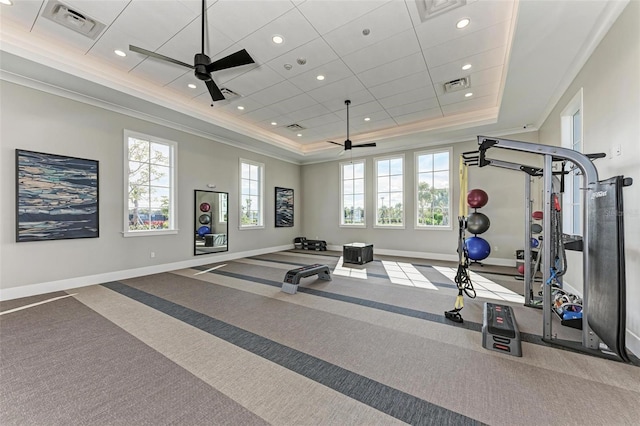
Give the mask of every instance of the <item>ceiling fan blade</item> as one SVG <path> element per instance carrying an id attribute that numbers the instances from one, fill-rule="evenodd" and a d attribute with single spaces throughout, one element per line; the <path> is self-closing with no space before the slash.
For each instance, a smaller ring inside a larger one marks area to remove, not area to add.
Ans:
<path id="1" fill-rule="evenodd" d="M 225 99 L 224 95 L 222 93 L 216 84 L 212 79 L 210 79 L 205 81 L 206 84 L 213 101 L 220 101 Z"/>
<path id="2" fill-rule="evenodd" d="M 340 146 L 344 146 L 345 145 L 332 141 L 326 141 L 326 142 Z"/>
<path id="3" fill-rule="evenodd" d="M 365 144 L 352 145 L 352 148 L 363 147 L 376 147 L 376 143 L 363 143 Z"/>
<path id="4" fill-rule="evenodd" d="M 129 44 L 129 50 L 133 52 L 139 53 L 157 59 L 163 60 L 169 62 L 189 68 L 194 69 L 194 66 L 172 58 L 151 51 L 138 47 Z"/>
<path id="5" fill-rule="evenodd" d="M 239 51 L 218 60 L 213 62 L 206 67 L 207 71 L 211 73 L 212 72 L 244 65 L 250 64 L 255 62 L 253 59 L 245 49 Z"/>

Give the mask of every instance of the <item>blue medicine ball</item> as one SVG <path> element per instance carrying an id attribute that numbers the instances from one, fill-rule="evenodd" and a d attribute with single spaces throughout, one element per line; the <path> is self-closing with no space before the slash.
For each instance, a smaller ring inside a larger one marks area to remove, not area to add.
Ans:
<path id="1" fill-rule="evenodd" d="M 206 233 L 207 234 L 210 234 L 211 232 L 211 228 L 207 226 L 202 226 L 198 228 L 197 232 L 200 237 L 204 237 Z"/>
<path id="2" fill-rule="evenodd" d="M 478 261 L 485 259 L 489 256 L 491 251 L 489 243 L 484 239 L 480 237 L 475 236 L 466 239 L 465 242 L 467 249 L 469 258 L 473 260 Z"/>

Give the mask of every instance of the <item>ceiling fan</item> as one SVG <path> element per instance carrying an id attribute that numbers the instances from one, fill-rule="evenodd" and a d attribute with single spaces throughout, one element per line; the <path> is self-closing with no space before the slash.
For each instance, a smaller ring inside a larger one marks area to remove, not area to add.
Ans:
<path id="1" fill-rule="evenodd" d="M 195 70 L 195 76 L 199 79 L 204 81 L 207 87 L 213 101 L 220 101 L 226 99 L 214 81 L 211 74 L 212 72 L 249 64 L 255 62 L 245 49 L 239 51 L 213 62 L 210 59 L 204 52 L 205 24 L 205 0 L 202 0 L 202 31 L 201 36 L 202 52 L 195 54 L 193 66 L 183 62 L 136 46 L 130 45 L 128 50 L 146 55 L 150 57 L 166 61 Z"/>
<path id="2" fill-rule="evenodd" d="M 327 141 L 327 142 L 344 147 L 344 151 L 341 152 L 340 155 L 349 150 L 353 148 L 366 147 L 375 147 L 377 143 L 365 143 L 361 144 L 353 145 L 351 140 L 349 138 L 349 106 L 351 102 L 350 100 L 345 100 L 344 102 L 347 107 L 347 137 L 343 144 L 332 141 Z"/>

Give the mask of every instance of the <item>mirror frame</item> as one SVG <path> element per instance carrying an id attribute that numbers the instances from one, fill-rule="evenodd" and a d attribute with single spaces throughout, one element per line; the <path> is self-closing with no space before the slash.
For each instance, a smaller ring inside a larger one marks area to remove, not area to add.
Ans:
<path id="1" fill-rule="evenodd" d="M 219 253 L 228 251 L 228 192 L 201 190 L 196 189 L 194 192 L 194 256 Z M 227 207 L 224 212 L 225 221 L 220 221 L 220 214 L 223 207 Z M 226 206 L 222 205 L 223 199 L 223 195 L 226 200 Z"/>

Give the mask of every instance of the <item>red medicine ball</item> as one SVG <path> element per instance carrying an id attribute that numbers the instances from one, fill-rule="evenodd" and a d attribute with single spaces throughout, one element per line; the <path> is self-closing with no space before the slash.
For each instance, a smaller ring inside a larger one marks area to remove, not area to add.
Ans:
<path id="1" fill-rule="evenodd" d="M 469 191 L 467 197 L 467 202 L 470 207 L 475 208 L 480 208 L 486 205 L 488 201 L 488 196 L 486 192 L 480 189 L 474 189 Z"/>

